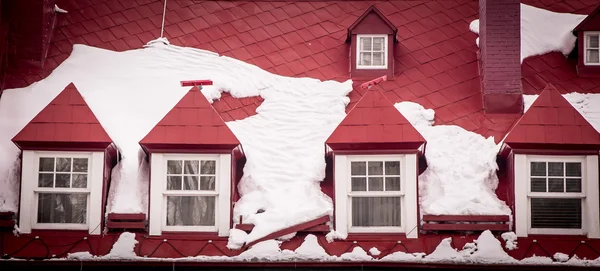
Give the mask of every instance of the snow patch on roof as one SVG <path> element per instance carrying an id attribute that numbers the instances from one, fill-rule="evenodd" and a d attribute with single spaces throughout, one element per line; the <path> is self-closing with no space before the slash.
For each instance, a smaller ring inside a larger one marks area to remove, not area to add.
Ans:
<path id="1" fill-rule="evenodd" d="M 567 56 L 575 47 L 576 36 L 572 35 L 572 30 L 582 21 L 588 16 L 582 15 L 566 13 L 558 13 L 535 7 L 524 4 L 521 4 L 521 62 L 526 58 L 531 56 L 540 55 L 552 52 L 560 52 Z M 470 25 L 470 30 L 479 35 L 479 20 L 473 20 Z M 475 44 L 479 45 L 478 38 Z"/>
<path id="2" fill-rule="evenodd" d="M 563 96 L 599 133 L 600 131 L 600 94 L 594 93 L 585 94 L 573 92 L 567 94 L 563 94 Z M 523 95 L 524 101 L 525 111 L 528 110 L 539 95 Z"/>
<path id="3" fill-rule="evenodd" d="M 352 82 L 321 81 L 309 78 L 293 78 L 276 75 L 244 62 L 203 50 L 168 45 L 163 41 L 149 43 L 144 49 L 116 52 L 75 44 L 72 54 L 47 78 L 25 88 L 5 90 L 0 103 L 0 173 L 0 209 L 17 210 L 18 181 L 17 160 L 19 150 L 10 140 L 66 86 L 73 81 L 93 112 L 118 147 L 123 158 L 113 170 L 106 213 L 147 213 L 148 178 L 149 168 L 145 155 L 138 143 L 190 89 L 179 86 L 181 80 L 212 79 L 215 85 L 203 87 L 202 91 L 211 101 L 225 91 L 237 98 L 261 95 L 264 99 L 255 116 L 227 123 L 243 146 L 247 161 L 239 188 L 241 199 L 235 204 L 234 217 L 236 223 L 242 215 L 244 223 L 254 223 L 254 229 L 243 241 L 250 242 L 278 230 L 332 213 L 332 201 L 319 188 L 325 174 L 324 142 L 344 117 Z"/>
<path id="4" fill-rule="evenodd" d="M 487 138 L 454 125 L 433 125 L 435 111 L 428 109 L 424 109 L 421 105 L 410 102 L 402 102 L 395 105 L 398 110 L 411 122 L 427 141 L 425 152 L 428 168 L 419 177 L 419 201 L 422 214 L 445 215 L 506 215 L 512 213 L 504 202 L 498 199 L 495 193 L 498 184 L 496 156 L 500 147 L 494 141 L 493 137 Z"/>

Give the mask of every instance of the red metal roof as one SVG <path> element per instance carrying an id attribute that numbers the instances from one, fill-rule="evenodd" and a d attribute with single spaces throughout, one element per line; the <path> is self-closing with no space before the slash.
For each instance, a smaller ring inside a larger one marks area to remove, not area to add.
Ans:
<path id="1" fill-rule="evenodd" d="M 142 146 L 151 151 L 155 150 L 166 151 L 177 149 L 179 150 L 222 149 L 228 149 L 230 150 L 241 144 L 206 98 L 196 87 L 192 87 L 185 95 L 140 142 Z"/>
<path id="2" fill-rule="evenodd" d="M 600 5 L 598 5 L 598 7 L 593 11 L 577 26 L 575 28 L 573 31 L 576 32 L 582 30 L 586 30 L 599 31 L 600 29 Z"/>
<path id="3" fill-rule="evenodd" d="M 478 0 L 407 1 L 272 1 L 167 1 L 165 35 L 172 44 L 210 50 L 248 62 L 273 73 L 282 75 L 344 81 L 349 79 L 347 28 L 373 4 L 397 27 L 399 41 L 395 47 L 395 77 L 381 85 L 386 96 L 391 102 L 412 101 L 436 110 L 436 124 L 456 125 L 485 136 L 495 136 L 497 140 L 501 139 L 520 116 L 484 114 L 477 64 L 476 34 L 469 31 L 469 22 L 479 17 Z M 74 44 L 85 44 L 117 51 L 141 48 L 143 44 L 158 37 L 162 20 L 163 0 L 127 1 L 102 0 L 90 1 L 75 1 L 57 0 L 58 5 L 70 13 L 57 15 L 57 24 L 43 71 L 34 70 L 8 73 L 5 87 L 21 87 L 42 79 L 67 58 Z M 538 94 L 550 82 L 561 92 L 600 93 L 600 78 L 583 78 L 578 76 L 575 61 L 566 58 L 558 52 L 527 58 L 522 65 L 522 83 L 525 94 Z M 225 121 L 244 118 L 255 113 L 255 109 L 263 100 L 259 97 L 236 99 L 226 94 L 213 104 Z M 527 4 L 557 12 L 589 14 L 598 6 L 597 0 L 522 0 Z M 354 90 L 350 95 L 352 107 L 363 94 Z"/>
<path id="4" fill-rule="evenodd" d="M 112 141 L 73 83 L 71 83 L 25 126 L 12 140 L 16 144 L 22 149 L 106 149 L 112 142 Z"/>
<path id="5" fill-rule="evenodd" d="M 548 85 L 535 101 L 529 109 L 516 124 L 505 139 L 505 143 L 513 148 L 523 148 L 534 145 L 538 148 L 582 148 L 587 149 L 591 148 L 600 149 L 600 134 L 552 85 Z"/>
<path id="6" fill-rule="evenodd" d="M 326 144 L 334 150 L 348 149 L 355 150 L 394 149 L 417 149 L 426 141 L 412 125 L 394 106 L 377 87 L 373 87 L 365 93 L 355 106 L 350 111 L 326 141 Z"/>
<path id="7" fill-rule="evenodd" d="M 360 25 L 367 17 L 370 13 L 374 13 L 378 18 L 379 19 L 385 23 L 393 33 L 394 41 L 397 42 L 397 37 L 396 35 L 397 31 L 397 27 L 392 23 L 388 20 L 386 16 L 382 14 L 380 10 L 374 5 L 372 5 L 348 28 L 347 42 L 351 40 L 350 36 L 354 29 Z"/>

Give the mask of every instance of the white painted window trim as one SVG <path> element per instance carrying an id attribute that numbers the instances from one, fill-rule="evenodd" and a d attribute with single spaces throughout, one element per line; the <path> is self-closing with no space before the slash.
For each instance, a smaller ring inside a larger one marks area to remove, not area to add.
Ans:
<path id="1" fill-rule="evenodd" d="M 46 151 L 23 151 L 22 158 L 21 188 L 19 222 L 20 233 L 31 233 L 32 229 L 49 230 L 88 230 L 88 234 L 97 235 L 101 234 L 102 204 L 104 157 L 104 152 L 76 152 Z M 86 224 L 60 223 L 37 223 L 38 196 L 40 192 L 67 193 L 88 193 L 87 197 Z M 39 157 L 88 158 L 88 175 L 86 188 L 38 188 Z"/>
<path id="2" fill-rule="evenodd" d="M 417 159 L 416 154 L 401 154 L 399 155 L 335 155 L 334 162 L 335 186 L 335 227 L 338 232 L 342 234 L 353 233 L 406 233 L 407 238 L 418 238 L 417 197 Z M 368 161 L 371 160 L 389 160 L 400 161 L 401 165 L 401 192 L 371 192 L 367 193 L 361 192 L 364 196 L 373 195 L 397 195 L 402 196 L 401 203 L 401 227 L 351 227 L 351 219 L 350 188 L 349 184 L 350 174 L 350 161 Z"/>
<path id="3" fill-rule="evenodd" d="M 587 235 L 588 238 L 600 238 L 600 222 L 598 172 L 598 155 L 576 156 L 553 156 L 535 155 L 515 154 L 514 160 L 515 214 L 515 230 L 518 237 L 526 237 L 530 234 L 559 235 Z M 532 229 L 530 217 L 530 198 L 535 196 L 571 198 L 578 197 L 582 199 L 582 229 Z M 553 195 L 550 193 L 530 192 L 530 163 L 535 161 L 556 162 L 582 162 L 582 193 L 568 193 Z"/>
<path id="4" fill-rule="evenodd" d="M 155 236 L 161 235 L 164 232 L 214 232 L 223 237 L 228 236 L 230 228 L 231 184 L 231 154 L 175 154 L 153 153 L 151 157 L 150 203 L 149 228 L 150 235 Z M 166 176 L 167 160 L 216 160 L 215 191 L 166 191 Z M 175 196 L 182 195 L 205 195 L 216 196 L 215 213 L 215 226 L 166 226 L 166 196 Z"/>
<path id="5" fill-rule="evenodd" d="M 600 55 L 600 43 L 598 48 L 594 47 L 595 48 L 589 48 L 587 47 L 587 43 L 586 41 L 588 36 L 598 36 L 600 40 L 600 31 L 585 31 L 584 34 L 583 46 L 584 46 L 583 52 L 583 56 L 584 64 L 590 66 L 600 66 L 600 60 L 599 63 L 588 62 L 587 59 L 587 49 L 598 49 Z"/>
<path id="6" fill-rule="evenodd" d="M 388 42 L 388 35 L 384 34 L 360 34 L 356 36 L 356 69 L 374 70 L 375 69 L 387 69 L 388 67 L 388 58 L 390 47 L 389 49 Z M 385 64 L 384 65 L 374 66 L 375 65 L 368 66 L 364 66 L 360 64 L 360 57 L 359 57 L 361 52 L 360 48 L 361 42 L 360 38 L 380 38 L 383 37 L 384 39 L 384 47 L 385 45 L 383 52 L 384 54 L 383 59 Z"/>

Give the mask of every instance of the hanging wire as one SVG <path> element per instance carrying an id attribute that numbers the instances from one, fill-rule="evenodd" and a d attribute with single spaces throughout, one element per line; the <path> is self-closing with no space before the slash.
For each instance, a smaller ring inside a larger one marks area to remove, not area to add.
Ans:
<path id="1" fill-rule="evenodd" d="M 167 0 L 164 0 L 163 16 L 162 19 L 161 32 L 160 37 L 163 38 L 164 30 L 165 20 L 166 12 Z"/>

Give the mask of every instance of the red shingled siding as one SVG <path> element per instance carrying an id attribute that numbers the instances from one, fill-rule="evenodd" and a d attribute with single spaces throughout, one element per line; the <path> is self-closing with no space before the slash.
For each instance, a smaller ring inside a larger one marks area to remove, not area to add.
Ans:
<path id="1" fill-rule="evenodd" d="M 479 42 L 481 51 L 480 58 L 481 81 L 483 93 L 484 110 L 488 113 L 521 113 L 523 109 L 522 91 L 521 87 L 520 40 L 520 0 L 479 0 L 480 13 L 480 38 Z"/>

